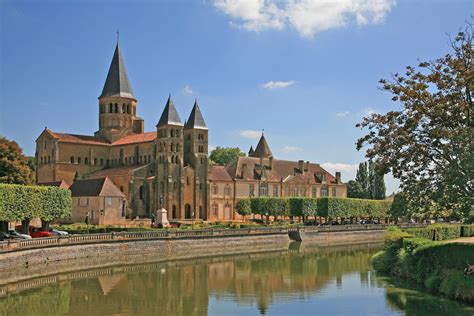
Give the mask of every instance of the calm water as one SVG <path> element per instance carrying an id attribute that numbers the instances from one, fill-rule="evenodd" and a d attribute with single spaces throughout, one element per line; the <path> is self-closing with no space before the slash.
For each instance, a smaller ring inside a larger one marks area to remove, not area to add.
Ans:
<path id="1" fill-rule="evenodd" d="M 438 298 L 413 290 L 396 287 L 386 280 L 376 277 L 369 264 L 369 260 L 373 253 L 380 249 L 380 245 L 367 244 L 350 246 L 322 247 L 295 243 L 289 246 L 289 251 L 149 264 L 122 266 L 51 276 L 0 287 L 0 315 L 222 315 L 423 315 L 474 315 L 474 308 L 447 300 Z"/>

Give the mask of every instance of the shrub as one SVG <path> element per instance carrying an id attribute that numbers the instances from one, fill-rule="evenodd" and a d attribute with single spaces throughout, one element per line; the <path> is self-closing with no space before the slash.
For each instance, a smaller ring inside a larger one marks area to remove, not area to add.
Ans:
<path id="1" fill-rule="evenodd" d="M 252 212 L 251 204 L 249 199 L 243 199 L 236 202 L 236 211 L 237 213 L 245 218 L 245 216 L 250 215 Z"/>

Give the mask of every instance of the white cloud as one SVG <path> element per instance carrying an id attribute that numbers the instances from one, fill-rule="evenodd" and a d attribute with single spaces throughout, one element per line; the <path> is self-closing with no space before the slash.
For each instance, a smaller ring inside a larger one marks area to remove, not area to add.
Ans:
<path id="1" fill-rule="evenodd" d="M 182 89 L 182 93 L 185 94 L 193 94 L 194 92 L 191 86 L 187 85 Z"/>
<path id="2" fill-rule="evenodd" d="M 209 153 L 215 149 L 216 149 L 216 146 L 210 145 L 208 145 L 208 149 Z"/>
<path id="3" fill-rule="evenodd" d="M 348 180 L 355 179 L 355 177 L 357 170 L 359 164 L 334 163 L 332 162 L 326 162 L 320 165 L 323 168 L 332 174 L 334 174 L 338 171 L 341 172 L 341 175 L 343 179 L 343 182 L 347 182 Z"/>
<path id="4" fill-rule="evenodd" d="M 342 27 L 346 25 L 352 20 L 358 25 L 376 24 L 383 22 L 386 15 L 392 8 L 395 4 L 395 0 L 335 0 L 331 1 L 313 0 L 214 0 L 214 6 L 237 22 L 231 21 L 231 25 L 235 25 L 244 29 L 257 32 L 271 29 L 276 30 L 280 30 L 289 27 L 294 28 L 302 37 L 312 37 L 316 34 L 327 30 Z"/>
<path id="5" fill-rule="evenodd" d="M 260 137 L 262 132 L 261 131 L 247 130 L 243 130 L 239 132 L 240 136 L 251 139 L 256 139 Z"/>
<path id="6" fill-rule="evenodd" d="M 293 80 L 289 81 L 270 81 L 261 85 L 262 88 L 271 90 L 274 89 L 286 88 L 294 84 L 296 82 Z"/>
<path id="7" fill-rule="evenodd" d="M 342 112 L 337 112 L 336 115 L 338 117 L 345 117 L 349 116 L 350 112 L 348 111 L 340 111 Z"/>
<path id="8" fill-rule="evenodd" d="M 284 146 L 282 149 L 283 152 L 286 153 L 292 153 L 301 152 L 304 150 L 296 146 Z"/>

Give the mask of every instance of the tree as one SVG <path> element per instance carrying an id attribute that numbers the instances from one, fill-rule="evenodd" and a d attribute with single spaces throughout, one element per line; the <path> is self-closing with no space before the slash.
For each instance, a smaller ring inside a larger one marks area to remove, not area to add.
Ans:
<path id="1" fill-rule="evenodd" d="M 226 165 L 235 160 L 239 157 L 241 156 L 245 156 L 245 152 L 244 154 L 238 147 L 221 147 L 217 147 L 211 151 L 209 158 L 211 163 L 218 165 Z"/>
<path id="2" fill-rule="evenodd" d="M 368 191 L 369 183 L 369 179 L 367 167 L 367 163 L 366 162 L 364 163 L 360 163 L 357 171 L 355 181 L 359 184 L 361 189 L 358 196 L 353 196 L 356 198 L 368 198 L 369 196 Z"/>
<path id="3" fill-rule="evenodd" d="M 410 203 L 428 212 L 436 204 L 450 210 L 453 217 L 466 218 L 474 202 L 474 126 L 472 117 L 474 84 L 473 73 L 473 25 L 467 21 L 467 26 L 451 40 L 451 52 L 433 61 L 420 62 L 418 67 L 407 66 L 404 74 L 395 73 L 390 80 L 380 79 L 382 89 L 391 93 L 393 101 L 397 102 L 402 108 L 383 114 L 372 114 L 355 126 L 368 129 L 368 133 L 357 141 L 357 150 L 367 146 L 366 156 L 371 159 L 376 158 L 380 163 L 380 168 L 385 172 L 391 171 L 395 178 L 400 179 L 402 189 Z"/>
<path id="4" fill-rule="evenodd" d="M 352 198 L 360 198 L 365 195 L 362 185 L 358 182 L 354 180 L 350 180 L 347 184 L 347 197 Z"/>
<path id="5" fill-rule="evenodd" d="M 14 141 L 9 140 L 4 137 L 0 137 L 0 183 L 19 184 L 30 184 L 34 183 L 34 174 L 29 166 L 28 161 L 19 145 Z"/>
<path id="6" fill-rule="evenodd" d="M 239 215 L 243 216 L 243 220 L 245 221 L 245 217 L 248 215 L 252 214 L 251 204 L 249 199 L 243 199 L 236 202 L 236 211 Z"/>

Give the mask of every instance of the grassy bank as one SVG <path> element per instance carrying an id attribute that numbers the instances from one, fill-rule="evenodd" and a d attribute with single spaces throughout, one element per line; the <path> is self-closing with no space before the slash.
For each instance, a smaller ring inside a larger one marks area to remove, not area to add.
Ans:
<path id="1" fill-rule="evenodd" d="M 415 281 L 431 293 L 442 294 L 450 298 L 474 303 L 474 275 L 464 276 L 463 271 L 467 263 L 474 264 L 474 244 L 450 243 L 443 241 L 433 241 L 433 233 L 425 238 L 414 237 L 414 235 L 423 235 L 427 232 L 402 231 L 396 228 L 390 228 L 386 236 L 385 249 L 372 257 L 373 268 L 380 273 L 388 274 Z M 445 231 L 446 235 L 441 233 L 440 238 L 460 238 L 461 231 L 460 227 L 449 229 L 438 225 L 434 231 Z M 427 231 L 432 231 L 433 227 L 428 227 Z M 459 235 L 454 234 L 455 230 L 459 231 Z"/>

